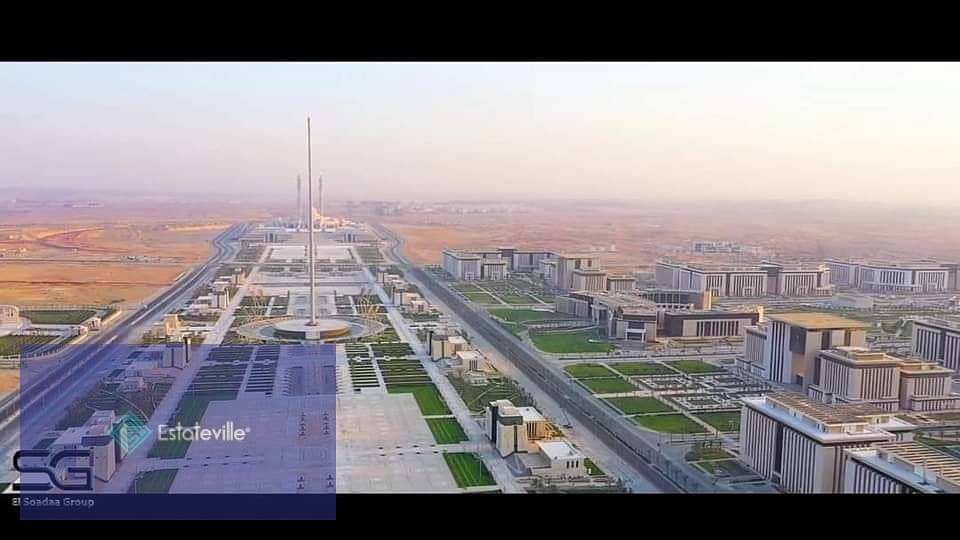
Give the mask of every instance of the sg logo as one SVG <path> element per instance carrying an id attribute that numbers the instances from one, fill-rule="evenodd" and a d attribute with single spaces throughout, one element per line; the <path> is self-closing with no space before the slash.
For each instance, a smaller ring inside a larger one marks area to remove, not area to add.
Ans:
<path id="1" fill-rule="evenodd" d="M 50 491 L 54 486 L 63 491 L 92 491 L 92 454 L 90 450 L 63 450 L 54 455 L 47 465 L 37 466 L 22 466 L 21 458 L 45 458 L 51 455 L 51 450 L 21 450 L 14 454 L 14 469 L 21 473 L 43 473 L 49 478 L 49 482 L 39 483 L 15 483 L 10 487 L 15 491 Z M 67 466 L 66 471 L 72 474 L 81 474 L 84 480 L 80 483 L 68 482 L 63 484 L 58 477 L 56 467 L 63 459 L 87 458 L 89 465 L 81 467 Z"/>

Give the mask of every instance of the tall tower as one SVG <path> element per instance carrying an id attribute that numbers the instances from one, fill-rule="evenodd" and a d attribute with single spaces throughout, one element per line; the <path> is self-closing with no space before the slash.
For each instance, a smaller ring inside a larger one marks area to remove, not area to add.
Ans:
<path id="1" fill-rule="evenodd" d="M 320 223 L 320 230 L 323 231 L 324 229 L 324 220 L 323 197 L 322 193 L 323 185 L 323 181 L 322 174 L 318 174 L 317 182 L 318 194 L 317 207 L 319 215 Z"/>
<path id="2" fill-rule="evenodd" d="M 302 193 L 302 184 L 300 175 L 298 173 L 297 178 L 297 205 L 296 209 L 297 223 L 296 227 L 298 232 L 302 229 L 303 223 L 303 216 Z"/>
<path id="3" fill-rule="evenodd" d="M 308 250 L 309 280 L 310 307 L 311 315 L 309 325 L 313 326 L 317 325 L 316 308 L 315 259 L 314 220 L 312 189 L 312 163 L 310 118 L 308 115 L 307 120 L 307 135 L 308 143 L 307 147 L 308 161 L 307 165 L 308 171 L 308 178 L 307 178 L 309 210 L 308 227 Z"/>

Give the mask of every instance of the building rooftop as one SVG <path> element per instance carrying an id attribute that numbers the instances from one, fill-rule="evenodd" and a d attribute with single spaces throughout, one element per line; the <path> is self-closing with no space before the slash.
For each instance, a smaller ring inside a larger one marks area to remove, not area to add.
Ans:
<path id="1" fill-rule="evenodd" d="M 849 319 L 828 313 L 806 312 L 794 313 L 768 314 L 767 319 L 778 321 L 808 330 L 845 329 L 865 329 L 869 327 L 869 323 Z"/>
<path id="2" fill-rule="evenodd" d="M 960 459 L 925 445 L 911 441 L 877 443 L 869 448 L 853 452 L 859 459 L 896 476 L 925 491 L 936 491 L 937 489 L 954 493 L 960 492 Z"/>
<path id="3" fill-rule="evenodd" d="M 897 261 L 868 259 L 853 259 L 827 258 L 825 261 L 844 264 L 854 264 L 879 268 L 900 269 L 942 270 L 952 263 L 947 263 L 930 260 L 901 260 Z"/>
<path id="4" fill-rule="evenodd" d="M 545 417 L 534 407 L 516 407 L 516 411 L 521 415 L 525 423 L 530 422 L 541 422 L 546 421 Z"/>
<path id="5" fill-rule="evenodd" d="M 765 395 L 766 399 L 787 408 L 798 412 L 824 425 L 875 423 L 874 419 L 881 419 L 894 416 L 893 412 L 887 411 L 866 403 L 846 404 L 827 404 L 809 398 L 802 394 L 793 392 L 773 392 Z"/>
<path id="6" fill-rule="evenodd" d="M 557 459 L 583 456 L 582 454 L 573 447 L 568 441 L 560 439 L 562 440 L 540 441 L 538 445 L 542 453 L 552 460 Z"/>
<path id="7" fill-rule="evenodd" d="M 960 331 L 960 318 L 948 317 L 939 317 L 935 318 L 927 317 L 915 319 L 915 322 L 920 324 L 940 327 L 947 329 Z"/>

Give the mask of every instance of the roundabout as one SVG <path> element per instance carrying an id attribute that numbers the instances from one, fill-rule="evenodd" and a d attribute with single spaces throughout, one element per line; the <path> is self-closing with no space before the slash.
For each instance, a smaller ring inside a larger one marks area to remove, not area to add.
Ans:
<path id="1" fill-rule="evenodd" d="M 318 319 L 312 326 L 309 319 L 301 318 L 284 318 L 261 320 L 241 326 L 237 329 L 238 333 L 250 339 L 282 341 L 287 342 L 326 342 L 360 338 L 377 334 L 386 329 L 386 325 L 378 321 L 360 317 L 338 316 L 329 316 Z"/>

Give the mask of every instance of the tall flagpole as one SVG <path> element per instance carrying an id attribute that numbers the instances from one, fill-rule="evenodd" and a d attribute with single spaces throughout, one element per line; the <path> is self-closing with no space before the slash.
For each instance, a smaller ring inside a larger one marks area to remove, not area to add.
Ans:
<path id="1" fill-rule="evenodd" d="M 307 180 L 308 190 L 309 211 L 308 230 L 308 251 L 310 304 L 311 316 L 309 325 L 317 325 L 315 281 L 315 257 L 314 234 L 314 218 L 312 190 L 312 165 L 311 142 L 310 117 L 307 117 L 308 157 L 308 176 Z"/>

